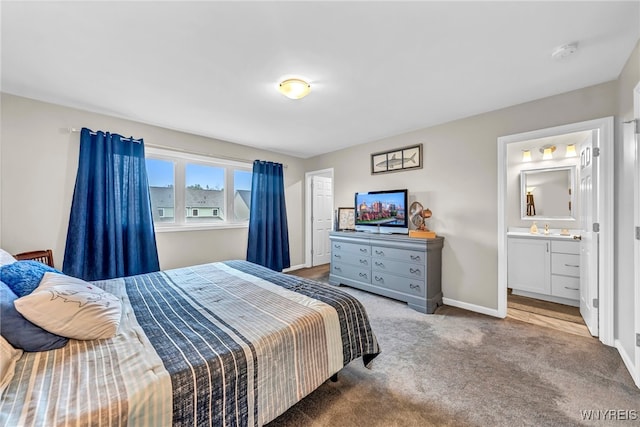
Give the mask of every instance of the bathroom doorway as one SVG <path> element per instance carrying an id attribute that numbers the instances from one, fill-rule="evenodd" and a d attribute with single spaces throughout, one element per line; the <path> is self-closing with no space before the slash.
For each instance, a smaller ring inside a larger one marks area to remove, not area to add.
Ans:
<path id="1" fill-rule="evenodd" d="M 573 206 L 578 212 L 573 220 L 568 222 L 558 222 L 559 226 L 554 232 L 558 233 L 571 230 L 572 234 L 580 237 L 585 236 L 585 242 L 580 242 L 580 258 L 585 266 L 589 267 L 588 271 L 580 271 L 581 312 L 592 335 L 597 336 L 605 344 L 613 346 L 613 142 L 613 117 L 571 124 L 508 136 L 498 138 L 498 215 L 498 312 L 501 317 L 506 317 L 507 311 L 508 258 L 510 251 L 508 244 L 507 235 L 514 222 L 514 203 L 516 211 L 520 214 L 519 206 L 526 210 L 526 201 L 523 205 L 508 199 L 508 189 L 514 187 L 514 173 L 509 170 L 508 153 L 515 147 L 519 148 L 531 141 L 541 142 L 540 147 L 531 147 L 542 153 L 556 139 L 571 134 L 576 134 L 582 137 L 592 135 L 590 144 L 580 144 L 584 147 L 590 146 L 588 155 L 593 163 L 591 186 L 585 185 L 580 188 L 580 181 L 576 182 L 576 191 L 587 192 L 581 195 L 578 206 Z M 587 154 L 578 151 L 575 162 L 579 169 Z M 551 224 L 557 221 L 541 215 L 540 219 L 543 224 Z M 519 195 L 522 188 L 519 174 L 515 179 Z M 516 225 L 529 224 L 525 216 L 520 216 L 521 224 L 516 221 Z M 521 227 L 522 237 L 527 237 L 528 231 L 527 227 Z M 585 205 L 588 200 L 593 201 L 593 206 Z M 564 143 L 563 150 L 568 145 Z"/>

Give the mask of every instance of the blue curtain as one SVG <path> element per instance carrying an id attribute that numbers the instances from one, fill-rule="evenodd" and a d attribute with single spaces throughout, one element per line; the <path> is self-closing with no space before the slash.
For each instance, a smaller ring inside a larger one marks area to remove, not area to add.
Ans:
<path id="1" fill-rule="evenodd" d="M 253 164 L 252 186 L 247 256 L 247 260 L 264 266 L 276 271 L 281 271 L 290 266 L 289 242 L 284 191 L 283 164 L 256 160 Z"/>
<path id="2" fill-rule="evenodd" d="M 159 270 L 159 266 L 146 169 L 143 139 L 138 140 L 100 131 L 94 132 L 84 127 L 81 131 L 79 163 L 72 203 L 63 267 L 64 274 L 88 280 L 98 280 L 140 274 Z"/>

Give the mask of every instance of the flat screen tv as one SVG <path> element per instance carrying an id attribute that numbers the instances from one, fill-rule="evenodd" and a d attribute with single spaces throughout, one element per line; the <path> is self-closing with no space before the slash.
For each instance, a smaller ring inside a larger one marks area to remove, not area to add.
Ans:
<path id="1" fill-rule="evenodd" d="M 359 192 L 355 194 L 355 225 L 356 231 L 365 231 L 377 233 L 387 233 L 408 234 L 408 224 L 407 211 L 408 193 L 406 189 L 392 190 L 365 192 Z"/>

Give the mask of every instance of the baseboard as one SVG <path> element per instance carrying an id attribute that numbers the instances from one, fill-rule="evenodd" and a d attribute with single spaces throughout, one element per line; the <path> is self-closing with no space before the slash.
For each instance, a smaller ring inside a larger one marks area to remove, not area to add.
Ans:
<path id="1" fill-rule="evenodd" d="M 495 317 L 503 318 L 503 316 L 500 316 L 497 309 L 491 309 L 486 307 L 468 303 L 451 299 L 445 297 L 442 302 L 446 305 L 452 306 L 475 312 Z"/>
<path id="2" fill-rule="evenodd" d="M 640 388 L 640 372 L 636 374 L 636 368 L 634 365 L 633 359 L 626 351 L 622 345 L 619 340 L 615 340 L 614 345 L 618 351 L 625 365 L 629 372 L 637 387 Z"/>
<path id="3" fill-rule="evenodd" d="M 298 265 L 292 266 L 288 268 L 283 269 L 283 272 L 289 272 L 297 270 L 304 268 L 306 268 L 306 265 L 304 264 L 300 264 Z"/>

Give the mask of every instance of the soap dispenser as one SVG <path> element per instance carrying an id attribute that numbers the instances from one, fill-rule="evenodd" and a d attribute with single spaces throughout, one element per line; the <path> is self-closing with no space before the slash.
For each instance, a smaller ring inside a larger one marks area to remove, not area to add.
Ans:
<path id="1" fill-rule="evenodd" d="M 547 235 L 549 234 L 549 225 L 547 224 L 545 224 L 544 229 L 544 234 Z"/>
<path id="2" fill-rule="evenodd" d="M 530 228 L 530 233 L 532 234 L 536 234 L 538 233 L 538 229 L 536 221 L 533 221 L 533 222 Z"/>

